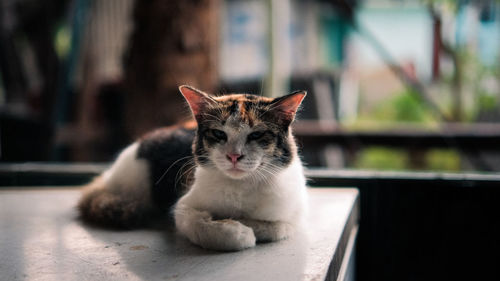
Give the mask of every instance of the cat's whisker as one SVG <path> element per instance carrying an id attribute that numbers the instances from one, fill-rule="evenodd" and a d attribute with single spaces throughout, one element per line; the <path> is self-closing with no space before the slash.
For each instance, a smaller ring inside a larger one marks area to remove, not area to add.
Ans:
<path id="1" fill-rule="evenodd" d="M 264 169 L 275 169 L 277 171 L 281 170 L 283 168 L 281 167 L 269 162 L 266 163 L 261 166 Z"/>
<path id="2" fill-rule="evenodd" d="M 284 168 L 282 167 L 272 163 L 266 163 L 267 167 L 276 169 L 276 171 L 280 171 Z"/>
<path id="3" fill-rule="evenodd" d="M 264 109 L 264 112 L 263 113 L 259 115 L 259 119 L 260 117 L 261 119 L 264 114 L 269 112 L 272 111 L 280 106 L 279 104 L 272 104 L 268 106 L 267 105 Z"/>
<path id="4" fill-rule="evenodd" d="M 264 166 L 260 168 L 258 172 L 259 174 L 269 186 L 274 187 L 275 185 L 273 180 L 271 183 L 270 179 L 275 177 L 275 176 L 282 170 L 271 166 L 266 167 Z"/>
<path id="5" fill-rule="evenodd" d="M 264 172 L 267 176 L 272 177 L 276 175 L 277 174 L 273 171 L 268 169 L 261 169 L 260 172 L 263 176 L 264 174 Z"/>
<path id="6" fill-rule="evenodd" d="M 205 113 L 201 115 L 206 118 L 207 117 L 211 117 L 215 119 L 215 120 L 219 120 L 221 118 L 212 114 L 206 113 Z"/>
<path id="7" fill-rule="evenodd" d="M 259 96 L 263 96 L 264 82 L 264 78 L 262 78 L 261 81 Z"/>
<path id="8" fill-rule="evenodd" d="M 179 181 L 184 180 L 183 184 L 186 185 L 189 183 L 189 177 L 188 175 L 192 173 L 192 171 L 197 167 L 194 165 L 190 167 L 185 171 L 176 179 L 175 186 L 177 189 L 177 183 L 178 185 Z"/>
<path id="9" fill-rule="evenodd" d="M 177 189 L 177 184 L 183 179 L 187 180 L 186 181 L 185 183 L 187 183 L 188 177 L 186 177 L 196 166 L 194 160 L 194 158 L 191 158 L 185 163 L 184 164 L 177 172 L 175 180 L 174 188 Z M 191 166 L 189 167 L 184 171 L 184 168 L 189 165 Z M 180 175 L 178 174 L 182 172 L 182 174 Z"/>
<path id="10" fill-rule="evenodd" d="M 257 171 L 253 176 L 254 177 L 253 180 L 253 184 L 255 184 L 255 186 L 259 186 L 261 184 L 259 183 L 265 182 L 265 179 L 263 178 L 261 173 Z"/>
<path id="11" fill-rule="evenodd" d="M 266 108 L 267 111 L 271 111 L 279 107 L 281 105 L 277 104 L 272 104 Z"/>
<path id="12" fill-rule="evenodd" d="M 257 184 L 259 182 L 263 182 L 269 185 L 270 184 L 270 178 L 275 174 L 271 171 L 269 171 L 263 166 L 261 166 L 257 169 L 256 169 L 252 175 L 254 175 L 257 180 Z M 269 175 L 267 175 L 262 172 L 265 172 Z M 270 175 L 270 177 L 267 176 Z"/>
<path id="13" fill-rule="evenodd" d="M 268 172 L 265 170 L 261 170 L 259 173 L 260 176 L 262 180 L 268 187 L 275 188 L 275 186 L 274 182 L 269 179 L 272 177 L 269 177 L 262 172 Z"/>
<path id="14" fill-rule="evenodd" d="M 255 171 L 249 175 L 251 176 L 249 177 L 253 186 L 258 186 L 258 185 L 260 182 L 259 172 L 257 171 Z"/>
<path id="15" fill-rule="evenodd" d="M 177 160 L 170 165 L 162 175 L 155 183 L 155 185 L 157 185 L 162 181 L 165 176 L 174 165 L 181 161 L 189 158 L 192 157 L 191 155 L 189 156 L 183 157 Z"/>

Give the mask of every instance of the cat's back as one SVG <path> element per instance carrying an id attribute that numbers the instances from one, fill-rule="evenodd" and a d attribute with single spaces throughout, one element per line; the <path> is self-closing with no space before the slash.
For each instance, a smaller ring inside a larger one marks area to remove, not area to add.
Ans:
<path id="1" fill-rule="evenodd" d="M 146 135 L 123 150 L 110 168 L 83 188 L 83 195 L 80 199 L 78 206 L 81 215 L 85 220 L 104 225 L 111 226 L 128 227 L 146 224 L 153 218 L 164 215 L 166 210 L 170 208 L 184 192 L 190 182 L 194 165 L 192 161 L 191 145 L 195 134 L 195 127 L 184 124 L 176 126 L 158 129 Z"/>
<path id="2" fill-rule="evenodd" d="M 143 136 L 139 141 L 139 145 L 137 155 L 138 158 L 142 158 L 149 161 L 160 162 L 171 161 L 172 159 L 178 159 L 178 156 L 182 154 L 191 154 L 191 145 L 194 138 L 196 127 L 192 127 L 182 124 L 182 125 L 157 129 Z"/>
<path id="3" fill-rule="evenodd" d="M 146 135 L 140 140 L 136 158 L 146 160 L 149 167 L 149 174 L 153 203 L 162 208 L 168 208 L 173 204 L 189 185 L 191 181 L 194 165 L 192 154 L 192 144 L 195 134 L 196 127 L 190 123 L 187 123 L 177 126 L 158 129 Z"/>

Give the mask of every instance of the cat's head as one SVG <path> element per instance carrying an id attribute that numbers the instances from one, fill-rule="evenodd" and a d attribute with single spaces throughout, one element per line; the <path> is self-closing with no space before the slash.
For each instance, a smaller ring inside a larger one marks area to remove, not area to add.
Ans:
<path id="1" fill-rule="evenodd" d="M 289 127 L 294 119 L 296 112 L 306 93 L 305 91 L 296 92 L 280 98 L 270 98 L 246 94 L 233 94 L 215 97 L 189 86 L 181 86 L 179 89 L 187 101 L 198 124 L 198 129 L 193 145 L 193 150 L 196 162 L 201 166 L 214 167 L 230 178 L 239 179 L 251 176 L 264 179 L 288 166 L 297 154 L 297 149 Z"/>

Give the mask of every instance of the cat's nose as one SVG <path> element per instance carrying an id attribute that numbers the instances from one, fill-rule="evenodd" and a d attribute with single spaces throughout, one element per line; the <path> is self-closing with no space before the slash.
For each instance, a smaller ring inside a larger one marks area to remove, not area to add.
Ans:
<path id="1" fill-rule="evenodd" d="M 233 163 L 234 164 L 235 164 L 244 157 L 242 156 L 244 155 L 238 154 L 230 153 L 226 155 L 227 159 Z"/>

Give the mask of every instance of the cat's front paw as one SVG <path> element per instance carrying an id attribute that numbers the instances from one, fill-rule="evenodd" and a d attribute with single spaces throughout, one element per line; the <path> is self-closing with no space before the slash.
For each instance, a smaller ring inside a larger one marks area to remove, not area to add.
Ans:
<path id="1" fill-rule="evenodd" d="M 293 226 L 291 224 L 282 222 L 277 222 L 275 228 L 275 232 L 270 235 L 270 241 L 276 241 L 286 239 L 288 239 L 292 234 L 295 230 Z"/>
<path id="2" fill-rule="evenodd" d="M 276 222 L 264 221 L 248 219 L 242 219 L 241 222 L 245 225 L 252 228 L 256 237 L 259 242 L 269 242 L 287 239 L 293 234 L 295 230 L 292 224 L 285 222 L 278 221 Z"/>
<path id="3" fill-rule="evenodd" d="M 248 227 L 237 221 L 229 219 L 219 220 L 212 222 L 218 227 L 217 241 L 213 247 L 208 247 L 215 250 L 231 251 L 235 251 L 242 250 L 248 248 L 254 247 L 256 244 L 256 238 L 252 228 Z"/>

